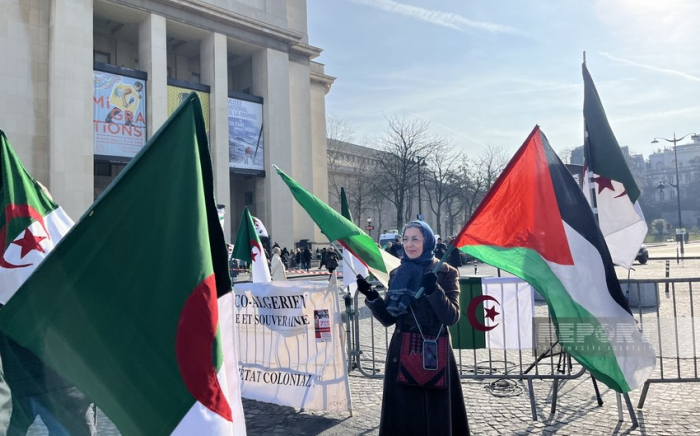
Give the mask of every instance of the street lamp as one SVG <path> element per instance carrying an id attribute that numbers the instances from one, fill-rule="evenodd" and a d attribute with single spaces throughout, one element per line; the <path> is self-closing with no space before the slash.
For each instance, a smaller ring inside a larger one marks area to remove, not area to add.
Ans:
<path id="1" fill-rule="evenodd" d="M 422 212 L 421 188 L 421 167 L 423 166 L 427 166 L 425 162 L 425 158 L 421 158 L 418 162 L 418 212 L 417 219 L 421 222 L 424 218 Z"/>
<path id="2" fill-rule="evenodd" d="M 655 137 L 651 143 L 653 144 L 657 144 L 659 139 L 664 140 L 673 144 L 675 165 L 676 181 L 675 185 L 669 182 L 670 185 L 676 188 L 677 198 L 678 218 L 679 228 L 682 232 L 683 227 L 682 222 L 680 194 L 680 180 L 678 166 L 677 147 L 677 143 L 690 135 L 693 140 L 697 139 L 698 135 L 695 133 L 689 133 L 677 139 L 674 131 L 673 140 L 661 137 Z M 680 251 L 681 257 L 684 257 L 684 235 L 680 233 Z M 658 188 L 661 190 L 664 188 Z"/>
<path id="3" fill-rule="evenodd" d="M 372 224 L 372 220 L 370 216 L 368 216 L 367 219 L 367 225 L 365 229 L 369 232 L 370 239 L 372 236 L 372 231 L 374 228 L 374 226 Z"/>

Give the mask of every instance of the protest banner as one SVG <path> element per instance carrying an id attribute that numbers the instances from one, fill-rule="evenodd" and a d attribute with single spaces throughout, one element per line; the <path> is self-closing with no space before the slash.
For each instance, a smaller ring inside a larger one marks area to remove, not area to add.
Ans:
<path id="1" fill-rule="evenodd" d="M 241 394 L 245 398 L 305 409 L 343 411 L 351 411 L 348 376 L 345 363 L 343 329 L 340 313 L 336 279 L 328 282 L 301 281 L 236 284 L 234 288 L 233 313 L 233 323 L 238 351 Z"/>

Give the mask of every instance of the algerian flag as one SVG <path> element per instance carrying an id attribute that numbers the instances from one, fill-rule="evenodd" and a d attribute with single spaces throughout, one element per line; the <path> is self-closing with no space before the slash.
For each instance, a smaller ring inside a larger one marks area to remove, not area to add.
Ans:
<path id="1" fill-rule="evenodd" d="M 66 214 L 51 198 L 41 185 L 30 176 L 15 153 L 4 133 L 0 130 L 0 196 L 2 203 L 0 210 L 0 303 L 5 304 L 73 225 L 73 221 Z M 88 422 L 75 412 L 91 403 L 81 392 L 73 391 L 71 395 L 73 401 L 68 403 L 60 400 L 67 398 L 65 391 L 71 385 L 38 360 L 32 353 L 8 341 L 0 333 L 0 353 L 2 357 L 1 373 L 15 392 L 20 396 L 29 392 L 42 393 L 35 396 L 35 401 L 68 431 L 88 431 Z M 0 385 L 0 409 L 0 433 L 4 434 L 8 432 L 10 413 L 4 406 L 10 404 L 9 392 L 2 381 Z M 31 411 L 22 409 L 24 402 L 14 402 L 13 416 L 26 416 L 33 420 L 35 414 Z M 17 431 L 15 424 L 19 420 L 13 420 L 13 429 Z M 53 385 L 52 391 L 47 389 L 47 384 Z M 36 372 L 41 373 L 41 377 L 35 377 Z"/>
<path id="2" fill-rule="evenodd" d="M 4 133 L 0 130 L 0 174 L 1 178 L 0 191 L 2 202 L 0 213 L 0 281 L 0 303 L 5 304 L 37 266 L 72 226 L 73 222 L 62 209 L 48 196 L 39 183 L 32 179 L 16 155 Z"/>
<path id="3" fill-rule="evenodd" d="M 259 237 L 269 237 L 268 233 L 265 226 L 264 226 L 262 222 L 259 218 L 252 216 L 251 215 L 255 229 Z"/>
<path id="4" fill-rule="evenodd" d="M 638 329 L 621 289 L 608 249 L 589 206 L 577 183 L 554 152 L 539 127 L 535 127 L 454 241 L 455 247 L 494 266 L 505 270 L 529 282 L 547 301 L 560 343 L 573 358 L 609 387 L 619 392 L 628 392 L 643 384 L 655 367 L 655 352 Z M 571 335 L 572 328 L 578 333 Z"/>
<path id="5" fill-rule="evenodd" d="M 356 275 L 359 274 L 366 278 L 369 273 L 367 267 L 358 258 L 351 254 L 349 250 L 343 250 L 343 285 L 349 289 L 350 295 L 354 297 L 357 288 Z M 341 213 L 348 221 L 353 222 L 352 216 L 348 204 L 344 188 L 341 186 Z"/>
<path id="6" fill-rule="evenodd" d="M 400 261 L 383 250 L 363 231 L 353 223 L 345 218 L 325 203 L 303 188 L 294 180 L 288 176 L 281 170 L 275 166 L 277 172 L 290 189 L 297 202 L 305 209 L 312 219 L 331 242 L 337 241 L 348 251 L 363 262 L 374 276 L 386 287 L 388 288 L 389 272 L 398 267 Z"/>
<path id="7" fill-rule="evenodd" d="M 168 120 L 20 288 L 0 313 L 0 329 L 17 342 L 30 350 L 86 393 L 125 435 L 234 435 L 233 415 L 242 416 L 240 398 L 227 398 L 227 383 L 238 383 L 238 373 L 227 380 L 223 365 L 218 324 L 217 297 L 231 291 L 225 240 L 218 218 L 214 194 L 212 167 L 200 101 L 192 92 Z M 162 253 L 178 253 L 163 260 Z"/>
<path id="8" fill-rule="evenodd" d="M 609 124 L 599 95 L 584 62 L 582 66 L 584 85 L 584 108 L 585 136 L 584 149 L 586 174 L 584 178 L 583 191 L 589 201 L 593 205 L 591 197 L 595 196 L 599 226 L 603 234 L 614 263 L 629 270 L 648 231 L 647 225 L 638 200 L 640 192 Z M 590 176 L 594 180 L 594 187 L 590 186 Z"/>
<path id="9" fill-rule="evenodd" d="M 252 275 L 252 281 L 256 283 L 263 282 L 270 282 L 271 278 L 267 260 L 265 253 L 257 232 L 251 215 L 247 207 L 244 207 L 239 226 L 232 256 L 234 258 L 245 261 L 251 264 Z"/>
<path id="10" fill-rule="evenodd" d="M 482 348 L 497 349 L 533 349 L 534 292 L 530 284 L 514 277 L 485 277 L 460 279 L 460 303 L 462 315 L 459 323 L 450 328 L 455 348 L 470 349 Z"/>

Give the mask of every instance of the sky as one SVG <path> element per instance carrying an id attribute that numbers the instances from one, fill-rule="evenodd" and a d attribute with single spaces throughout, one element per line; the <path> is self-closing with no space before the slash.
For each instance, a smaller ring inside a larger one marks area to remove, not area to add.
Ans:
<path id="1" fill-rule="evenodd" d="M 700 1 L 692 0 L 496 0 L 307 0 L 309 43 L 324 50 L 315 61 L 325 64 L 325 74 L 338 77 L 326 98 L 326 113 L 354 126 L 353 143 L 364 144 L 382 134 L 387 128 L 387 117 L 429 120 L 432 132 L 442 136 L 468 155 L 480 154 L 488 144 L 505 149 L 510 156 L 538 123 L 556 152 L 583 145 L 583 86 L 581 66 L 585 50 L 587 64 L 619 144 L 647 157 L 666 143 L 650 144 L 653 137 L 671 138 L 693 132 L 700 133 Z"/>

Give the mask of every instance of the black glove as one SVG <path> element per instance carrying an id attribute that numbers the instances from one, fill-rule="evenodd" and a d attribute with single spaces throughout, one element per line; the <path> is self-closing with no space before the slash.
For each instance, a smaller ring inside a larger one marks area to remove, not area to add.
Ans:
<path id="1" fill-rule="evenodd" d="M 356 277 L 356 281 L 358 290 L 361 293 L 369 300 L 376 300 L 379 296 L 378 292 L 372 288 L 368 281 L 363 277 L 359 273 Z"/>
<path id="2" fill-rule="evenodd" d="M 430 295 L 438 288 L 437 281 L 437 275 L 432 271 L 425 274 L 422 279 L 421 285 L 424 289 L 425 295 Z"/>

